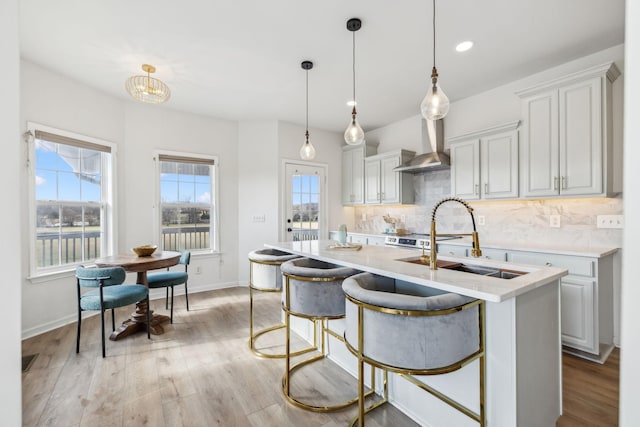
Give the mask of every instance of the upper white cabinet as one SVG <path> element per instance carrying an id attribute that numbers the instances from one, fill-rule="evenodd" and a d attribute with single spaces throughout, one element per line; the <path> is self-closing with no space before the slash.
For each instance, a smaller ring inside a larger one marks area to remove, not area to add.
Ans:
<path id="1" fill-rule="evenodd" d="M 518 121 L 511 123 L 449 139 L 451 162 L 451 187 L 453 195 L 468 200 L 518 198 Z"/>
<path id="2" fill-rule="evenodd" d="M 357 146 L 342 146 L 342 205 L 358 205 L 364 204 L 365 168 L 365 157 L 376 154 L 378 144 L 366 142 Z"/>
<path id="3" fill-rule="evenodd" d="M 394 169 L 415 156 L 415 152 L 406 150 L 397 150 L 365 158 L 365 204 L 394 204 L 413 203 L 414 199 L 413 182 L 413 176 L 409 174 L 401 173 L 394 171 Z"/>
<path id="4" fill-rule="evenodd" d="M 521 181 L 523 197 L 609 195 L 613 193 L 613 166 L 611 114 L 611 83 L 621 74 L 615 64 L 607 63 L 517 92 L 522 99 L 523 111 L 523 126 L 521 146 Z"/>

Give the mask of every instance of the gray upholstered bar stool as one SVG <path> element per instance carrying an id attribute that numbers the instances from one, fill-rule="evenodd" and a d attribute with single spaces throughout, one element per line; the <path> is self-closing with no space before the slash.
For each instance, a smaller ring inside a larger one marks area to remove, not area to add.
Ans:
<path id="1" fill-rule="evenodd" d="M 348 348 L 358 359 L 359 393 L 359 414 L 352 422 L 364 427 L 364 414 L 387 402 L 386 376 L 388 371 L 396 373 L 478 422 L 481 426 L 485 426 L 485 404 L 484 302 L 473 298 L 408 283 L 367 273 L 362 273 L 346 279 L 343 284 L 346 300 L 345 341 Z M 413 375 L 436 375 L 456 371 L 479 357 L 479 413 L 476 413 L 414 377 Z M 382 369 L 385 377 L 384 399 L 365 409 L 364 404 L 364 362 L 374 367 Z"/>
<path id="2" fill-rule="evenodd" d="M 285 324 L 279 324 L 262 329 L 258 331 L 254 332 L 254 291 L 265 292 L 282 292 L 282 276 L 280 268 L 281 264 L 285 262 L 300 257 L 296 255 L 274 249 L 270 249 L 266 248 L 250 252 L 248 256 L 250 263 L 250 279 L 249 284 L 250 306 L 250 329 L 249 348 L 255 355 L 265 358 L 285 358 L 285 353 L 266 353 L 257 348 L 255 342 L 261 336 L 269 332 L 284 328 Z M 294 355 L 302 354 L 316 349 L 318 346 L 307 348 L 294 353 Z"/>
<path id="3" fill-rule="evenodd" d="M 335 333 L 328 328 L 328 320 L 343 318 L 345 314 L 345 301 L 342 285 L 344 279 L 359 272 L 356 270 L 309 258 L 299 258 L 285 262 L 280 267 L 285 280 L 282 306 L 285 314 L 286 336 L 286 367 L 282 382 L 284 394 L 291 403 L 305 409 L 318 412 L 325 412 L 339 410 L 357 402 L 357 396 L 351 400 L 334 405 L 321 406 L 305 402 L 292 396 L 290 388 L 293 373 L 301 367 L 322 359 L 326 356 L 325 335 L 329 334 L 341 341 L 345 341 L 343 337 Z M 290 316 L 308 319 L 314 321 L 314 341 L 317 345 L 317 332 L 320 328 L 322 339 L 321 354 L 311 357 L 292 366 L 290 347 L 291 323 Z"/>

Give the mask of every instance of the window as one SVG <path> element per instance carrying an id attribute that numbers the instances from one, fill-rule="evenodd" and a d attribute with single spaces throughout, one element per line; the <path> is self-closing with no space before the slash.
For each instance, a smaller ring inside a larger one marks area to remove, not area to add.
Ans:
<path id="1" fill-rule="evenodd" d="M 32 275 L 67 269 L 72 266 L 92 260 L 108 252 L 112 242 L 111 219 L 112 193 L 112 145 L 102 141 L 36 125 L 29 125 L 35 138 L 31 148 L 32 210 L 32 236 L 31 255 Z"/>
<path id="2" fill-rule="evenodd" d="M 156 158 L 158 159 L 159 185 L 160 244 L 163 250 L 184 250 L 210 252 L 217 250 L 217 200 L 216 183 L 217 171 L 215 158 L 206 156 L 170 153 L 159 153 Z"/>

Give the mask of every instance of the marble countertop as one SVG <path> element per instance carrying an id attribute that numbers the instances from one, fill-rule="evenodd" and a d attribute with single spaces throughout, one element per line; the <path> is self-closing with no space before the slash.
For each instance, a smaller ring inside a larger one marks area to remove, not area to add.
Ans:
<path id="1" fill-rule="evenodd" d="M 617 252 L 619 248 L 613 247 L 578 247 L 566 245 L 531 243 L 523 243 L 505 242 L 495 239 L 487 239 L 480 233 L 480 244 L 481 248 L 503 249 L 565 255 L 599 258 L 607 256 Z M 439 243 L 450 245 L 471 246 L 472 243 L 469 237 L 442 241 Z M 381 233 L 353 232 L 349 231 L 349 234 L 364 236 L 380 237 L 384 237 L 390 234 Z"/>
<path id="2" fill-rule="evenodd" d="M 420 257 L 419 251 L 397 247 L 365 245 L 359 250 L 339 249 L 328 249 L 336 242 L 329 240 L 318 241 L 286 242 L 266 243 L 266 247 L 275 249 L 385 276 L 493 302 L 501 302 L 550 283 L 566 275 L 568 270 L 558 268 L 527 265 L 483 259 L 442 256 L 438 256 L 439 260 L 458 262 L 480 266 L 521 271 L 528 273 L 512 279 L 503 279 L 445 269 L 432 270 L 425 266 L 404 261 L 402 260 Z"/>

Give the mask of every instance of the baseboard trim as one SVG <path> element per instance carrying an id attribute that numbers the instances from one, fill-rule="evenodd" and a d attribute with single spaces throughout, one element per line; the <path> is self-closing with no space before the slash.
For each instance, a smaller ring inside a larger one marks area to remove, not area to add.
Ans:
<path id="1" fill-rule="evenodd" d="M 27 329 L 23 329 L 21 333 L 22 340 L 27 339 L 72 323 L 77 322 L 77 312 L 59 318 Z M 213 284 L 193 286 L 189 284 L 189 293 L 192 294 L 208 291 L 235 287 L 239 286 L 238 282 L 223 282 Z M 150 294 L 150 300 L 157 300 L 165 297 L 165 291 L 162 289 L 154 289 Z M 184 295 L 184 286 L 177 286 L 174 291 L 174 295 Z M 97 311 L 95 312 L 87 312 L 83 314 L 83 318 L 88 318 L 99 314 Z"/>

